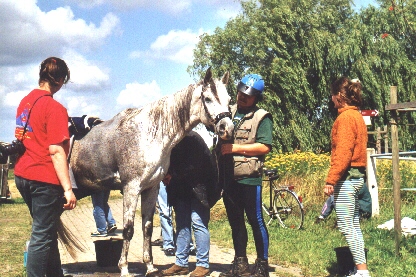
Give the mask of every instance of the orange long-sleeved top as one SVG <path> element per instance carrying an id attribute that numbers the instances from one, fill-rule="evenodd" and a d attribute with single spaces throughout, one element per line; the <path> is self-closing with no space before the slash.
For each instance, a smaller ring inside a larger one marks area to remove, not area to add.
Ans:
<path id="1" fill-rule="evenodd" d="M 325 182 L 334 186 L 338 182 L 349 167 L 365 167 L 367 162 L 367 156 L 366 151 L 368 138 L 367 129 L 362 116 L 357 107 L 353 106 L 348 106 L 338 110 L 338 116 L 333 125 L 331 133 L 331 156 L 330 169 Z"/>

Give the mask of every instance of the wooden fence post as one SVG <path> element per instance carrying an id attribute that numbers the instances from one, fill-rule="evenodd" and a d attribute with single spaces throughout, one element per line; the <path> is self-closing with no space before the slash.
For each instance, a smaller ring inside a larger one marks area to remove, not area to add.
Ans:
<path id="1" fill-rule="evenodd" d="M 391 127 L 392 159 L 393 187 L 394 221 L 395 247 L 396 256 L 400 256 L 401 230 L 401 206 L 400 185 L 399 162 L 398 132 L 397 123 L 398 116 L 397 115 L 397 110 L 393 109 L 395 110 L 391 110 L 391 118 L 390 123 Z M 390 86 L 390 104 L 397 104 L 397 86 Z"/>
<path id="2" fill-rule="evenodd" d="M 372 217 L 374 216 L 378 216 L 380 211 L 379 205 L 378 188 L 377 182 L 376 179 L 376 158 L 372 158 L 369 156 L 375 154 L 375 149 L 371 148 L 367 148 L 367 181 L 366 179 L 367 184 L 372 200 Z"/>
<path id="3" fill-rule="evenodd" d="M 386 124 L 384 127 L 384 153 L 388 153 L 389 152 L 388 139 L 388 128 Z"/>
<path id="4" fill-rule="evenodd" d="M 381 154 L 381 137 L 382 139 L 381 132 L 381 128 L 379 127 L 377 127 L 376 140 L 376 149 L 377 154 Z"/>

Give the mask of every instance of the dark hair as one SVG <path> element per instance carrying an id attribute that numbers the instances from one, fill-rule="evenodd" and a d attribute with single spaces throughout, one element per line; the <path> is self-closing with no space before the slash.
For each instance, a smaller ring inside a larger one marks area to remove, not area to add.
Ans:
<path id="1" fill-rule="evenodd" d="M 69 81 L 70 77 L 70 71 L 65 61 L 59 58 L 55 57 L 49 57 L 42 62 L 40 66 L 39 77 L 39 85 L 44 82 L 47 82 L 51 86 L 57 86 L 62 78 L 65 85 Z"/>
<path id="2" fill-rule="evenodd" d="M 362 87 L 361 82 L 357 79 L 351 80 L 348 78 L 344 76 L 342 76 L 332 83 L 331 88 L 331 94 L 334 95 L 338 95 L 338 92 L 339 93 L 341 100 L 345 102 L 347 105 L 360 107 L 362 103 L 361 92 Z"/>

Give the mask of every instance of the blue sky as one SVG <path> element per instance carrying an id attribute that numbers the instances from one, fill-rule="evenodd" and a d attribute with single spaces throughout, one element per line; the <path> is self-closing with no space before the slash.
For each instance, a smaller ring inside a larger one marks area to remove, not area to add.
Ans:
<path id="1" fill-rule="evenodd" d="M 14 138 L 15 114 L 16 108 L 21 99 L 37 85 L 39 64 L 48 56 L 55 56 L 65 59 L 71 71 L 71 81 L 56 94 L 55 98 L 67 108 L 70 116 L 79 116 L 84 114 L 98 116 L 104 119 L 109 119 L 122 110 L 129 107 L 140 107 L 161 97 L 175 92 L 196 81 L 186 71 L 187 66 L 192 64 L 192 51 L 201 33 L 213 33 L 216 27 L 224 27 L 226 22 L 240 11 L 240 3 L 233 0 L 52 0 L 0 0 L 0 141 L 11 142 Z M 375 0 L 355 0 L 357 8 L 366 6 Z"/>

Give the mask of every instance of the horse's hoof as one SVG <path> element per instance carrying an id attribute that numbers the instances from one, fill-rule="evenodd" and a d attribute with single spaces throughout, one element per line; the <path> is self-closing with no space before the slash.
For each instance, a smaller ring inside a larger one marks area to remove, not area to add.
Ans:
<path id="1" fill-rule="evenodd" d="M 161 277 L 163 276 L 161 271 L 159 270 L 155 270 L 157 271 L 154 271 L 146 273 L 146 275 L 144 276 L 149 277 Z"/>

